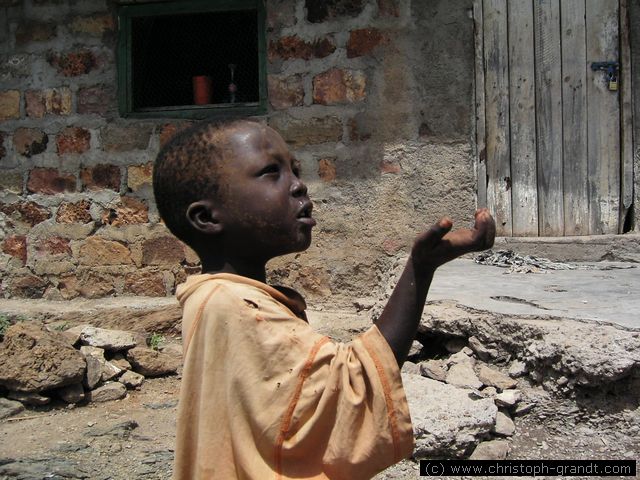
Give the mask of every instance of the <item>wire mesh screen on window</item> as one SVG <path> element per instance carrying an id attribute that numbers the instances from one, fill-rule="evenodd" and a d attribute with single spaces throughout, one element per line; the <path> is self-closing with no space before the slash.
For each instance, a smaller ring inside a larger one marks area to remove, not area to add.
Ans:
<path id="1" fill-rule="evenodd" d="M 137 17 L 132 19 L 132 74 L 134 110 L 149 109 L 174 106 L 259 102 L 259 74 L 257 11 L 238 11 Z"/>

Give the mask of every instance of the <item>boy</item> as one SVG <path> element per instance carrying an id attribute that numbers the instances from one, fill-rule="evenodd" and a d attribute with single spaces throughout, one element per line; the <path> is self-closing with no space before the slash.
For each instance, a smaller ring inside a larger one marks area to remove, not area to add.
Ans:
<path id="1" fill-rule="evenodd" d="M 177 422 L 177 440 L 174 479 L 366 479 L 412 453 L 412 427 L 399 370 L 412 343 L 435 268 L 464 253 L 492 246 L 496 225 L 486 209 L 476 212 L 475 229 L 450 232 L 451 220 L 444 219 L 416 239 L 409 261 L 379 320 L 369 330 L 348 344 L 337 344 L 313 331 L 306 322 L 304 300 L 294 290 L 266 285 L 266 263 L 274 257 L 308 249 L 315 220 L 306 187 L 299 177 L 299 165 L 278 133 L 268 127 L 247 120 L 223 124 L 201 124 L 177 135 L 157 156 L 153 181 L 158 209 L 168 228 L 198 253 L 204 274 L 192 276 L 177 291 L 183 310 L 184 367 Z"/>

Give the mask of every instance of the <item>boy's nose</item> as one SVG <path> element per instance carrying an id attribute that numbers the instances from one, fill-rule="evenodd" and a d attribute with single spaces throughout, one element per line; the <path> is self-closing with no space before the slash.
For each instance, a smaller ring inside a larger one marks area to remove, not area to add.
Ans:
<path id="1" fill-rule="evenodd" d="M 292 184 L 291 187 L 291 193 L 294 197 L 303 196 L 307 194 L 307 188 L 305 184 L 300 179 L 296 179 Z"/>

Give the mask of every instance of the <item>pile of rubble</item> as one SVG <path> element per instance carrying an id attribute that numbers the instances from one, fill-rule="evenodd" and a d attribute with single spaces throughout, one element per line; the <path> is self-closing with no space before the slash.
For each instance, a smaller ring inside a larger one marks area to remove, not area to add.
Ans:
<path id="1" fill-rule="evenodd" d="M 7 329 L 0 347 L 0 418 L 16 414 L 24 409 L 24 405 L 35 406 L 45 405 L 57 398 L 69 404 L 84 402 L 103 402 L 121 399 L 127 395 L 127 389 L 140 388 L 145 378 L 176 374 L 181 364 L 181 352 L 176 349 L 157 350 L 147 347 L 145 336 L 132 332 L 97 328 L 89 325 L 82 325 L 63 331 L 50 330 L 43 322 L 18 322 Z"/>
<path id="2" fill-rule="evenodd" d="M 445 344 L 450 354 L 447 358 L 420 361 L 422 345 L 415 341 L 411 357 L 419 363 L 407 361 L 402 368 L 404 386 L 410 406 L 416 440 L 414 454 L 415 458 L 447 458 L 469 456 L 474 459 L 497 459 L 506 458 L 509 446 L 505 439 L 514 435 L 516 430 L 513 417 L 527 413 L 535 406 L 534 402 L 527 400 L 518 388 L 518 378 L 526 375 L 526 367 L 522 362 L 514 361 L 506 374 L 482 362 L 479 358 L 484 358 L 484 353 L 476 339 L 472 337 L 466 342 L 456 338 Z"/>

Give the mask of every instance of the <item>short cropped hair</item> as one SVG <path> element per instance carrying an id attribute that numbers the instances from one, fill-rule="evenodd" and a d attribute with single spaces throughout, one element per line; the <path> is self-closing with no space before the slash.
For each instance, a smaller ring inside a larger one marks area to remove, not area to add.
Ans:
<path id="1" fill-rule="evenodd" d="M 186 212 L 190 204 L 197 201 L 215 197 L 219 188 L 217 166 L 222 157 L 224 149 L 224 133 L 232 127 L 244 123 L 256 124 L 250 120 L 233 120 L 225 122 L 204 122 L 196 124 L 176 134 L 160 151 L 156 159 L 153 171 L 153 189 L 158 212 L 168 228 L 176 237 L 193 247 L 194 232 L 186 217 Z"/>

